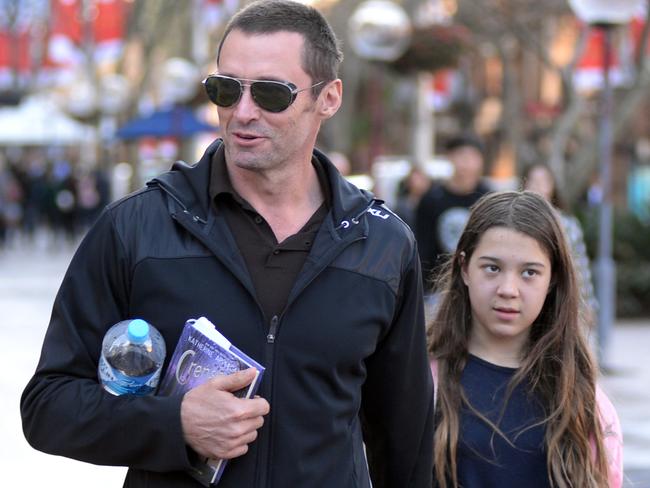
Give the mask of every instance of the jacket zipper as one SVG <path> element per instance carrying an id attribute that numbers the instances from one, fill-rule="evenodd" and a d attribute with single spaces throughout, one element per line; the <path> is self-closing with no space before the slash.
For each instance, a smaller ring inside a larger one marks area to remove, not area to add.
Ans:
<path id="1" fill-rule="evenodd" d="M 273 372 L 275 349 L 275 345 L 280 319 L 277 315 L 274 315 L 269 322 L 269 329 L 266 336 L 267 348 L 268 354 L 267 359 L 266 370 L 269 374 L 265 378 L 269 383 L 269 398 L 266 399 L 271 403 L 273 400 Z M 272 451 L 271 447 L 273 434 L 272 433 L 272 423 L 269 427 L 268 444 L 266 451 L 266 467 L 261 466 L 258 472 L 264 476 L 262 485 L 268 484 L 271 463 Z M 205 220 L 189 212 L 180 200 L 163 186 L 159 186 L 180 205 L 184 214 L 195 224 L 199 223 L 206 224 Z M 359 214 L 354 216 L 351 220 L 352 224 L 358 224 L 361 218 L 378 200 L 374 199 Z M 191 225 L 184 224 L 176 215 L 171 214 L 172 218 L 180 223 L 192 234 L 200 240 L 202 240 L 201 236 L 195 232 Z M 349 223 L 345 221 L 335 228 L 335 230 L 348 227 Z M 345 247 L 359 240 L 363 240 L 365 237 L 359 237 L 348 242 Z M 311 283 L 316 276 L 314 276 L 304 285 L 303 289 Z M 261 311 L 260 303 L 257 304 Z M 286 307 L 291 306 L 288 302 Z"/>
<path id="2" fill-rule="evenodd" d="M 274 344 L 275 342 L 279 320 L 278 316 L 274 315 L 271 319 L 269 326 L 269 331 L 266 337 L 268 345 L 269 344 Z M 271 351 L 273 351 L 273 348 L 271 348 Z"/>
<path id="3" fill-rule="evenodd" d="M 273 384 L 272 377 L 274 354 L 275 348 L 274 346 L 280 319 L 275 314 L 271 319 L 266 337 L 267 346 L 267 359 L 265 369 L 267 373 L 263 380 L 269 384 L 268 391 L 269 396 L 266 401 L 273 402 L 272 393 Z M 270 425 L 269 429 L 268 442 L 266 450 L 262 450 L 262 456 L 267 459 L 255 468 L 258 473 L 257 478 L 264 477 L 260 486 L 265 486 L 268 482 L 270 467 L 271 452 L 272 430 Z M 197 216 L 193 215 L 185 209 L 182 211 L 186 218 L 192 222 L 185 222 L 177 215 L 171 213 L 171 217 L 178 222 L 189 232 L 201 242 L 203 239 L 199 232 L 195 232 L 194 226 L 199 222 L 203 223 L 201 219 Z M 253 297 L 259 309 L 263 310 L 255 297 Z"/>
<path id="4" fill-rule="evenodd" d="M 269 322 L 269 326 L 266 337 L 266 352 L 265 356 L 266 364 L 265 363 L 266 373 L 264 379 L 267 384 L 266 388 L 268 393 L 267 401 L 271 404 L 273 410 L 273 389 L 274 385 L 273 378 L 273 374 L 275 350 L 275 346 L 280 319 L 277 315 L 273 315 Z M 266 444 L 263 449 L 260 445 L 261 454 L 258 458 L 259 462 L 256 483 L 260 486 L 266 486 L 269 484 L 272 455 L 273 429 L 273 414 L 271 413 L 268 417 L 267 421 L 269 422 L 268 427 Z"/>
<path id="5" fill-rule="evenodd" d="M 275 345 L 280 321 L 280 317 L 274 314 L 269 323 L 269 329 L 266 337 L 267 347 L 267 358 L 266 370 L 269 374 L 265 376 L 265 381 L 269 382 L 268 392 L 270 397 L 267 400 L 273 405 L 273 370 L 275 350 Z M 272 425 L 270 422 L 268 434 L 268 442 L 265 455 L 266 459 L 263 464 L 259 472 L 263 478 L 260 480 L 260 486 L 267 486 L 269 483 L 273 455 L 272 442 L 273 438 Z M 302 289 L 306 288 L 320 273 L 313 275 L 309 281 L 305 283 Z M 345 246 L 346 247 L 357 241 L 365 239 L 364 237 L 359 237 L 348 242 Z M 288 302 L 285 307 L 286 311 L 297 297 L 297 295 L 294 299 Z M 270 413 L 269 421 L 273 415 L 273 412 Z M 360 214 L 361 215 L 367 211 L 367 209 Z M 281 317 L 285 312 L 283 311 Z"/>

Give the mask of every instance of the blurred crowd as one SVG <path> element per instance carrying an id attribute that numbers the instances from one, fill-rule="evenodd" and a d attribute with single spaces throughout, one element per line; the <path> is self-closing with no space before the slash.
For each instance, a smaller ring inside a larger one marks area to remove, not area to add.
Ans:
<path id="1" fill-rule="evenodd" d="M 485 166 L 485 151 L 482 141 L 473 134 L 462 134 L 447 140 L 444 148 L 445 156 L 453 168 L 450 177 L 440 180 L 433 179 L 418 165 L 412 166 L 410 172 L 398 183 L 396 199 L 392 208 L 413 230 L 418 244 L 426 293 L 430 298 L 429 305 L 433 306 L 436 300 L 437 279 L 447 259 L 454 251 L 469 216 L 469 210 L 483 195 L 494 190 L 484 176 Z M 583 300 L 585 304 L 585 322 L 593 325 L 598 307 L 593 285 L 589 259 L 580 222 L 569 210 L 561 197 L 555 176 L 548 165 L 538 162 L 527 167 L 516 178 L 515 187 L 536 192 L 549 201 L 557 211 L 560 222 L 568 239 L 577 270 Z"/>
<path id="2" fill-rule="evenodd" d="M 0 248 L 32 242 L 40 235 L 46 234 L 50 241 L 74 243 L 82 236 L 117 190 L 112 188 L 109 173 L 84 164 L 78 148 L 0 148 Z M 481 141 L 474 136 L 464 134 L 448 140 L 444 146 L 444 156 L 453 169 L 449 177 L 435 178 L 421 165 L 411 165 L 410 171 L 398 181 L 393 196 L 377 195 L 390 201 L 390 206 L 414 231 L 420 251 L 424 275 L 431 285 L 435 275 L 434 271 L 453 249 L 464 224 L 470 206 L 491 188 L 484 176 L 484 150 Z M 532 166 L 517 178 L 520 188 L 529 188 L 528 181 L 536 181 L 528 171 L 534 170 L 542 175 L 542 183 L 530 188 L 547 197 L 562 213 L 566 221 L 572 223 L 570 235 L 576 236 L 577 260 L 583 263 L 585 281 L 589 284 L 588 262 L 579 225 L 558 201 L 556 183 L 549 167 L 539 164 Z M 372 177 L 368 176 L 368 180 L 354 180 L 349 159 L 343 153 L 332 152 L 328 155 L 340 171 L 363 188 L 373 189 Z M 585 297 L 588 301 L 593 301 L 593 291 Z"/>
<path id="3" fill-rule="evenodd" d="M 18 242 L 33 241 L 38 231 L 47 231 L 55 240 L 73 242 L 86 230 L 110 199 L 110 190 L 109 179 L 105 173 L 96 169 L 90 169 L 79 163 L 76 153 L 57 148 L 51 149 L 34 148 L 0 152 L 0 248 Z"/>

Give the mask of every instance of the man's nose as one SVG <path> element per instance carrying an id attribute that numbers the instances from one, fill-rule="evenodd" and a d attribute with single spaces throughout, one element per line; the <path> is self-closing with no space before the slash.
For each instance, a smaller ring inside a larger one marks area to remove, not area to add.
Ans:
<path id="1" fill-rule="evenodd" d="M 243 86 L 243 91 L 239 100 L 234 108 L 233 115 L 238 119 L 242 121 L 246 121 L 258 118 L 259 117 L 260 109 L 253 99 L 250 86 Z"/>

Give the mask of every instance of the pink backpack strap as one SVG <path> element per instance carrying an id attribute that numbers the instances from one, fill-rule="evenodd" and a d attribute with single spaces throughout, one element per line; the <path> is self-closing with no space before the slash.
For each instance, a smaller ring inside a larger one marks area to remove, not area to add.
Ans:
<path id="1" fill-rule="evenodd" d="M 436 407 L 437 395 L 438 372 L 438 367 L 437 360 L 433 357 L 430 361 L 430 367 L 432 375 L 433 381 L 434 408 L 434 412 Z"/>
<path id="2" fill-rule="evenodd" d="M 602 389 L 597 384 L 596 389 L 596 402 L 597 410 L 603 434 L 603 444 L 607 458 L 608 464 L 608 472 L 609 488 L 621 488 L 623 480 L 623 437 L 619 418 L 614 406 Z M 592 449 L 595 450 L 595 445 L 592 440 Z"/>

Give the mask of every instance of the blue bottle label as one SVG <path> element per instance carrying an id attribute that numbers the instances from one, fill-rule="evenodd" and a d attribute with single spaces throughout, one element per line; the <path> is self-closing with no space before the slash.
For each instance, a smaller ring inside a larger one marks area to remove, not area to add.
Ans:
<path id="1" fill-rule="evenodd" d="M 138 396 L 143 396 L 151 394 L 154 392 L 159 382 L 161 369 L 159 368 L 151 374 L 140 376 L 129 376 L 125 375 L 108 363 L 103 355 L 100 358 L 98 368 L 102 385 L 106 391 L 117 396 L 125 394 L 130 394 Z"/>

